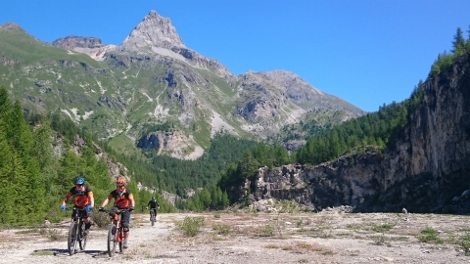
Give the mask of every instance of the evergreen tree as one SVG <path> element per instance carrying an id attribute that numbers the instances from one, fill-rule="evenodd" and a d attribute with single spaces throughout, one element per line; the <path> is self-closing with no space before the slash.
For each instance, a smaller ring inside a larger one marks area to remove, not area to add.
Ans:
<path id="1" fill-rule="evenodd" d="M 11 102 L 9 98 L 8 92 L 4 86 L 2 86 L 4 85 L 0 86 L 0 118 L 8 112 L 11 108 Z"/>
<path id="2" fill-rule="evenodd" d="M 462 55 L 465 51 L 465 44 L 466 44 L 464 39 L 462 29 L 459 27 L 458 27 L 455 36 L 454 34 L 454 39 L 452 42 L 453 49 L 450 51 L 453 53 L 457 56 L 458 56 Z"/>

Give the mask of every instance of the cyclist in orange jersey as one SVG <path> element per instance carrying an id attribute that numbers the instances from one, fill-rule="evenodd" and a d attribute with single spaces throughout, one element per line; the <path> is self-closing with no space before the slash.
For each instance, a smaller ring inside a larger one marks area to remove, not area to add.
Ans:
<path id="1" fill-rule="evenodd" d="M 103 202 L 100 208 L 100 211 L 104 209 L 110 200 L 114 199 L 114 206 L 110 213 L 112 217 L 118 209 L 129 209 L 123 211 L 121 215 L 122 222 L 124 234 L 123 248 L 127 248 L 128 247 L 127 243 L 129 235 L 129 225 L 131 213 L 134 209 L 135 205 L 134 197 L 130 190 L 126 188 L 127 182 L 124 177 L 118 177 L 116 180 L 116 189 L 111 192 L 108 196 Z"/>

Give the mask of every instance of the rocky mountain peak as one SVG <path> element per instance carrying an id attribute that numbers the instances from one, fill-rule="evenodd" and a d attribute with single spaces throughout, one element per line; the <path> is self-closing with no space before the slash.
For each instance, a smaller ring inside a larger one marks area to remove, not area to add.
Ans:
<path id="1" fill-rule="evenodd" d="M 147 48 L 164 48 L 169 49 L 173 47 L 178 47 L 182 48 L 186 47 L 181 38 L 176 31 L 175 27 L 171 23 L 170 19 L 160 16 L 156 11 L 152 10 L 132 31 L 126 38 L 121 45 L 122 48 L 126 50 L 137 51 Z"/>
<path id="2" fill-rule="evenodd" d="M 11 22 L 7 22 L 9 23 L 6 23 L 2 25 L 0 25 L 0 30 L 22 30 L 20 26 L 18 24 Z"/>

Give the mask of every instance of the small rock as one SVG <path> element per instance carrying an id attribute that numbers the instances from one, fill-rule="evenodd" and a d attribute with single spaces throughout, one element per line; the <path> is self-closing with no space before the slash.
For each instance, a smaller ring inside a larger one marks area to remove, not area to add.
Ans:
<path id="1" fill-rule="evenodd" d="M 50 221 L 48 221 L 47 219 L 43 221 L 43 227 L 49 227 L 51 225 Z"/>

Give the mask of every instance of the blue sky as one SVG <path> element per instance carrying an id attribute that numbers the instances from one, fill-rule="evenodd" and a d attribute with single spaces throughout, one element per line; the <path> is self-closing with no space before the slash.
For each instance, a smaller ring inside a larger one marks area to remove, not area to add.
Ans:
<path id="1" fill-rule="evenodd" d="M 99 37 L 106 44 L 120 44 L 138 23 L 152 10 L 170 19 L 186 46 L 205 56 L 218 60 L 234 74 L 241 74 L 250 70 L 262 72 L 280 69 L 293 72 L 320 90 L 339 97 L 366 111 L 377 111 L 381 105 L 405 100 L 420 80 L 425 80 L 432 64 L 439 54 L 452 48 L 452 40 L 459 26 L 467 39 L 470 22 L 470 1 L 466 0 L 146 0 L 46 0 L 0 0 L 0 24 L 15 22 L 30 34 L 43 41 L 48 42 L 71 35 Z"/>

